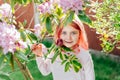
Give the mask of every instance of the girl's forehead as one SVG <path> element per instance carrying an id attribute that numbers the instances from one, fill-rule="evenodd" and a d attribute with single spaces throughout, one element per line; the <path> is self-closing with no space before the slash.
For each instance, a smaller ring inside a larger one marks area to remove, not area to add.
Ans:
<path id="1" fill-rule="evenodd" d="M 68 26 L 63 27 L 62 31 L 70 31 L 68 30 L 73 31 L 77 31 L 77 29 L 70 25 L 66 25 Z"/>

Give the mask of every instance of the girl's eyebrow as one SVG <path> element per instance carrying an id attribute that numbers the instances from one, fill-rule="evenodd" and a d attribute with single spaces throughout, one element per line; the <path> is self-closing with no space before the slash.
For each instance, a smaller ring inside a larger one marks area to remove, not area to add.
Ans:
<path id="1" fill-rule="evenodd" d="M 70 31 L 73 32 L 80 32 L 78 31 Z"/>

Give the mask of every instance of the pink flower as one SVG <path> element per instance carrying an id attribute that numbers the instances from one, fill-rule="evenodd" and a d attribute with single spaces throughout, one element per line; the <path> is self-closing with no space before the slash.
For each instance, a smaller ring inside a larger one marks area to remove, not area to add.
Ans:
<path id="1" fill-rule="evenodd" d="M 41 33 L 41 31 L 43 28 L 44 27 L 39 24 L 36 24 L 34 27 L 35 32 L 34 32 L 37 37 L 41 37 L 40 35 Z"/>
<path id="2" fill-rule="evenodd" d="M 15 42 L 18 44 L 15 44 L 16 46 L 22 49 L 27 48 L 26 42 L 24 42 L 21 40 L 17 41 L 19 42 Z"/>
<path id="3" fill-rule="evenodd" d="M 72 6 L 70 2 L 70 0 L 60 0 L 60 5 L 63 9 L 64 13 L 65 12 L 71 8 Z"/>
<path id="4" fill-rule="evenodd" d="M 12 13 L 11 6 L 7 3 L 5 3 L 1 5 L 0 8 L 0 14 L 2 18 L 8 17 L 12 17 Z"/>
<path id="5" fill-rule="evenodd" d="M 42 45 L 42 50 L 43 54 L 46 54 L 47 53 L 47 49 L 45 45 L 43 43 Z"/>
<path id="6" fill-rule="evenodd" d="M 59 0 L 51 0 L 49 1 L 53 4 L 59 4 Z"/>
<path id="7" fill-rule="evenodd" d="M 41 14 L 46 14 L 47 13 L 51 14 L 52 7 L 53 7 L 51 2 L 49 1 L 47 2 L 45 2 L 41 4 L 38 6 L 38 10 L 39 10 Z"/>
<path id="8" fill-rule="evenodd" d="M 15 53 L 14 52 L 16 48 L 16 46 L 17 48 L 19 43 L 19 45 L 20 48 L 25 48 L 25 44 L 23 44 L 23 43 L 20 39 L 20 33 L 16 30 L 14 25 L 9 24 L 5 23 L 1 23 L 0 21 L 0 45 L 3 49 L 4 54 L 8 53 L 9 52 Z M 20 42 L 17 44 L 16 43 L 16 42 Z"/>
<path id="9" fill-rule="evenodd" d="M 78 14 L 78 11 L 81 10 L 82 10 L 82 1 L 80 0 L 60 0 L 60 3 L 59 3 L 62 8 L 64 12 L 67 12 L 68 10 L 75 11 L 76 14 Z"/>
<path id="10" fill-rule="evenodd" d="M 56 45 L 61 46 L 59 47 L 63 46 L 63 40 L 62 39 L 58 39 L 56 43 Z"/>

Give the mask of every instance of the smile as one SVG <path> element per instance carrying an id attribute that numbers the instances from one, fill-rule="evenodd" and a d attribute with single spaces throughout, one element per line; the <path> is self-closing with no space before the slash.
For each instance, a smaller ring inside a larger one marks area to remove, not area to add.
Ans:
<path id="1" fill-rule="evenodd" d="M 67 43 L 72 43 L 74 41 L 64 41 Z"/>

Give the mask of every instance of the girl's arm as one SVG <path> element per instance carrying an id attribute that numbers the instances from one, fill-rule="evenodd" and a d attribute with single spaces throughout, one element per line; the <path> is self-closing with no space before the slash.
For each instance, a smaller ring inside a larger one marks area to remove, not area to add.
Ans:
<path id="1" fill-rule="evenodd" d="M 80 62 L 82 65 L 83 70 L 84 72 L 84 76 L 85 80 L 95 80 L 94 66 L 93 63 L 92 58 L 88 50 L 81 49 L 81 52 L 76 56 L 79 58 Z"/>
<path id="2" fill-rule="evenodd" d="M 36 45 L 35 43 L 32 47 L 32 50 L 33 52 L 36 56 L 36 60 L 38 68 L 43 75 L 49 75 L 47 74 L 51 73 L 51 60 L 48 58 L 45 59 L 44 56 L 45 53 L 47 53 L 47 48 L 42 44 L 38 44 Z"/>
<path id="3" fill-rule="evenodd" d="M 46 59 L 43 57 L 36 57 L 36 60 L 38 68 L 43 75 L 47 75 L 51 73 L 51 60 L 50 59 Z"/>
<path id="4" fill-rule="evenodd" d="M 86 58 L 85 62 L 83 68 L 84 66 L 85 76 L 85 80 L 95 80 L 95 78 L 94 67 L 91 55 L 88 53 L 87 52 L 88 56 Z"/>

